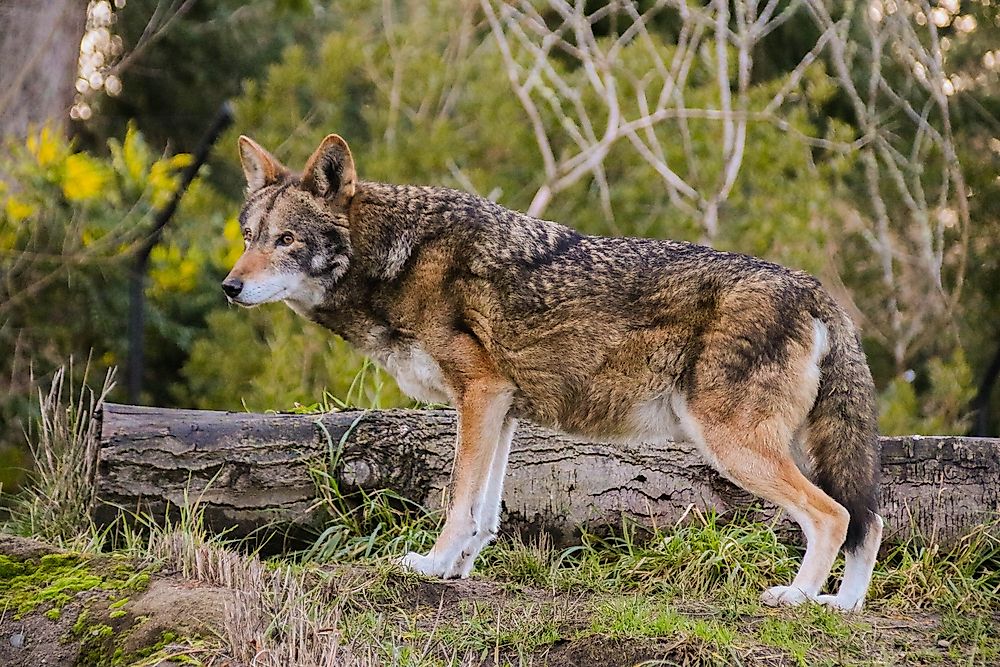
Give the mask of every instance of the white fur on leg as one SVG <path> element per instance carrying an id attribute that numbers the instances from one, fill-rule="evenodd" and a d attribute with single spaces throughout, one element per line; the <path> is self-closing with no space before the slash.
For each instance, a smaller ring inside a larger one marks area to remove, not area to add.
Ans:
<path id="1" fill-rule="evenodd" d="M 439 562 L 429 555 L 422 555 L 415 552 L 408 552 L 405 556 L 401 557 L 398 562 L 404 568 L 418 573 L 433 576 L 441 576 L 444 572 L 444 564 Z"/>
<path id="2" fill-rule="evenodd" d="M 503 485 L 507 470 L 510 448 L 517 424 L 517 420 L 509 419 L 505 424 L 490 468 L 488 480 L 478 506 L 479 512 L 477 518 L 478 532 L 466 547 L 451 569 L 445 576 L 449 578 L 468 578 L 479 554 L 486 545 L 495 538 L 499 527 L 500 513 Z"/>
<path id="3" fill-rule="evenodd" d="M 884 523 L 881 517 L 875 513 L 874 520 L 862 545 L 855 551 L 846 553 L 845 573 L 840 589 L 836 595 L 822 595 L 817 597 L 817 602 L 835 608 L 850 611 L 861 611 L 870 583 L 882 536 Z"/>
<path id="4" fill-rule="evenodd" d="M 806 553 L 796 577 L 790 586 L 775 586 L 765 591 L 761 598 L 762 603 L 769 606 L 793 606 L 808 601 L 817 599 L 817 595 L 825 582 L 838 552 L 843 535 L 835 535 L 824 525 L 817 525 L 805 514 L 788 510 L 803 530 L 807 544 Z"/>
<path id="5" fill-rule="evenodd" d="M 467 507 L 468 503 L 462 503 L 461 507 L 457 504 L 450 510 L 441 533 L 432 548 L 425 556 L 412 551 L 400 559 L 399 563 L 404 567 L 423 574 L 445 578 L 457 578 L 461 575 L 456 570 L 456 564 L 480 530 L 475 519 L 475 504 L 471 507 Z"/>
<path id="6" fill-rule="evenodd" d="M 430 551 L 425 555 L 409 552 L 399 560 L 399 564 L 406 568 L 422 574 L 447 578 L 456 578 L 458 574 L 452 574 L 456 563 L 469 543 L 477 533 L 478 528 L 471 512 L 458 514 L 450 512 L 441 534 Z"/>
<path id="7" fill-rule="evenodd" d="M 507 424 L 506 416 L 510 408 L 513 392 L 512 388 L 494 395 L 482 416 L 477 435 L 488 448 L 471 469 L 462 472 L 462 477 L 454 478 L 452 488 L 454 493 L 441 534 L 426 556 L 410 552 L 399 561 L 402 566 L 424 574 L 449 578 L 467 577 L 472 567 L 464 565 L 465 560 L 474 560 L 482 546 L 477 540 L 484 527 L 481 521 L 490 484 L 491 470 L 497 458 L 497 450 L 504 445 L 509 446 L 509 439 L 502 443 Z M 462 430 L 460 414 L 460 438 Z M 506 464 L 506 453 L 503 458 Z"/>

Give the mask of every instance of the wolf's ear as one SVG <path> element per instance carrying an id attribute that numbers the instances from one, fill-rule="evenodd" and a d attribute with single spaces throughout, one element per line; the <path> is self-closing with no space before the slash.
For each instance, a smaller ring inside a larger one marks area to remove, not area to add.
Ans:
<path id="1" fill-rule="evenodd" d="M 239 147 L 242 166 L 248 185 L 248 190 L 252 192 L 266 186 L 283 180 L 290 172 L 265 149 L 244 134 L 239 137 Z"/>
<path id="2" fill-rule="evenodd" d="M 338 135 L 332 134 L 327 136 L 306 163 L 302 178 L 302 187 L 317 196 L 345 205 L 354 196 L 356 187 L 356 173 L 353 158 L 345 140 Z"/>

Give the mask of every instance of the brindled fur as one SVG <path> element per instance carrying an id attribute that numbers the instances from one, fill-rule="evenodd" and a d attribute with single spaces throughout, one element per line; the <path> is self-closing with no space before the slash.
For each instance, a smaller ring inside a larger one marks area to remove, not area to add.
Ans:
<path id="1" fill-rule="evenodd" d="M 448 398 L 461 408 L 470 377 L 484 375 L 510 390 L 508 418 L 524 418 L 542 425 L 593 438 L 647 439 L 667 436 L 702 438 L 707 457 L 738 483 L 752 487 L 754 472 L 778 470 L 788 488 L 800 488 L 783 462 L 791 452 L 804 474 L 850 514 L 844 547 L 850 553 L 864 543 L 875 518 L 879 463 L 873 382 L 853 322 L 813 277 L 757 258 L 678 241 L 589 236 L 554 222 L 536 219 L 468 193 L 445 188 L 393 185 L 357 180 L 349 151 L 341 140 L 316 152 L 302 177 L 287 171 L 265 152 L 253 155 L 247 173 L 251 186 L 241 217 L 248 248 L 233 274 L 245 279 L 265 267 L 280 278 L 257 291 L 285 289 L 261 300 L 282 299 L 305 316 L 345 338 L 392 370 L 423 354 L 431 370 L 402 378 L 419 398 Z M 291 247 L 276 247 L 276 237 L 287 231 L 296 239 Z"/>

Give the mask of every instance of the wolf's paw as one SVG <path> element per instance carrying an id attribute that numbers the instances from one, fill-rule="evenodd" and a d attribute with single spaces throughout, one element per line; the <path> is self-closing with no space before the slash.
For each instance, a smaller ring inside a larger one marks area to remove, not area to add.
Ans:
<path id="1" fill-rule="evenodd" d="M 798 588 L 790 586 L 775 586 L 766 590 L 761 597 L 761 602 L 768 606 L 793 606 L 801 604 L 811 599 L 805 592 Z"/>
<path id="2" fill-rule="evenodd" d="M 863 600 L 850 600 L 844 599 L 839 595 L 820 595 L 815 598 L 816 602 L 828 607 L 844 611 L 856 612 L 861 611 L 863 604 Z"/>
<path id="3" fill-rule="evenodd" d="M 398 560 L 399 564 L 406 569 L 425 575 L 442 577 L 449 568 L 447 564 L 442 564 L 429 555 L 425 556 L 414 552 L 410 552 Z"/>
<path id="4" fill-rule="evenodd" d="M 478 550 L 471 551 L 466 549 L 456 560 L 454 564 L 448 570 L 444 576 L 449 579 L 465 579 L 469 577 L 474 566 L 475 561 L 478 555 Z"/>

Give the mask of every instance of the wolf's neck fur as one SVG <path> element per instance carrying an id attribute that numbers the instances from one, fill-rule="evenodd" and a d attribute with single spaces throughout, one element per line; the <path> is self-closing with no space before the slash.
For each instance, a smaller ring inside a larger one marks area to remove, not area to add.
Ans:
<path id="1" fill-rule="evenodd" d="M 421 292 L 424 281 L 440 267 L 456 275 L 476 276 L 505 285 L 509 272 L 542 266 L 564 253 L 583 237 L 573 230 L 557 223 L 535 219 L 473 194 L 441 187 L 397 185 L 361 181 L 348 211 L 352 257 L 348 271 L 330 292 L 324 303 L 306 316 L 357 344 L 374 328 L 406 335 L 406 326 L 398 326 L 388 315 L 405 293 Z M 438 275 L 434 280 L 452 285 L 452 278 Z M 423 278 L 414 282 L 411 273 L 416 270 Z M 451 300 L 451 290 L 446 285 L 444 295 Z"/>
<path id="2" fill-rule="evenodd" d="M 373 328 L 389 331 L 396 329 L 382 306 L 393 301 L 401 288 L 402 277 L 434 240 L 447 232 L 451 238 L 468 234 L 480 221 L 483 205 L 499 207 L 474 195 L 437 187 L 399 185 L 360 181 L 348 211 L 352 255 L 349 269 L 338 283 L 331 288 L 324 302 L 305 315 L 360 346 Z"/>
<path id="3" fill-rule="evenodd" d="M 352 263 L 356 263 L 368 277 L 388 281 L 397 277 L 412 254 L 427 227 L 434 223 L 426 213 L 420 202 L 428 196 L 423 188 L 391 185 L 371 182 L 359 182 L 356 194 L 351 204 L 349 214 L 353 252 Z"/>

